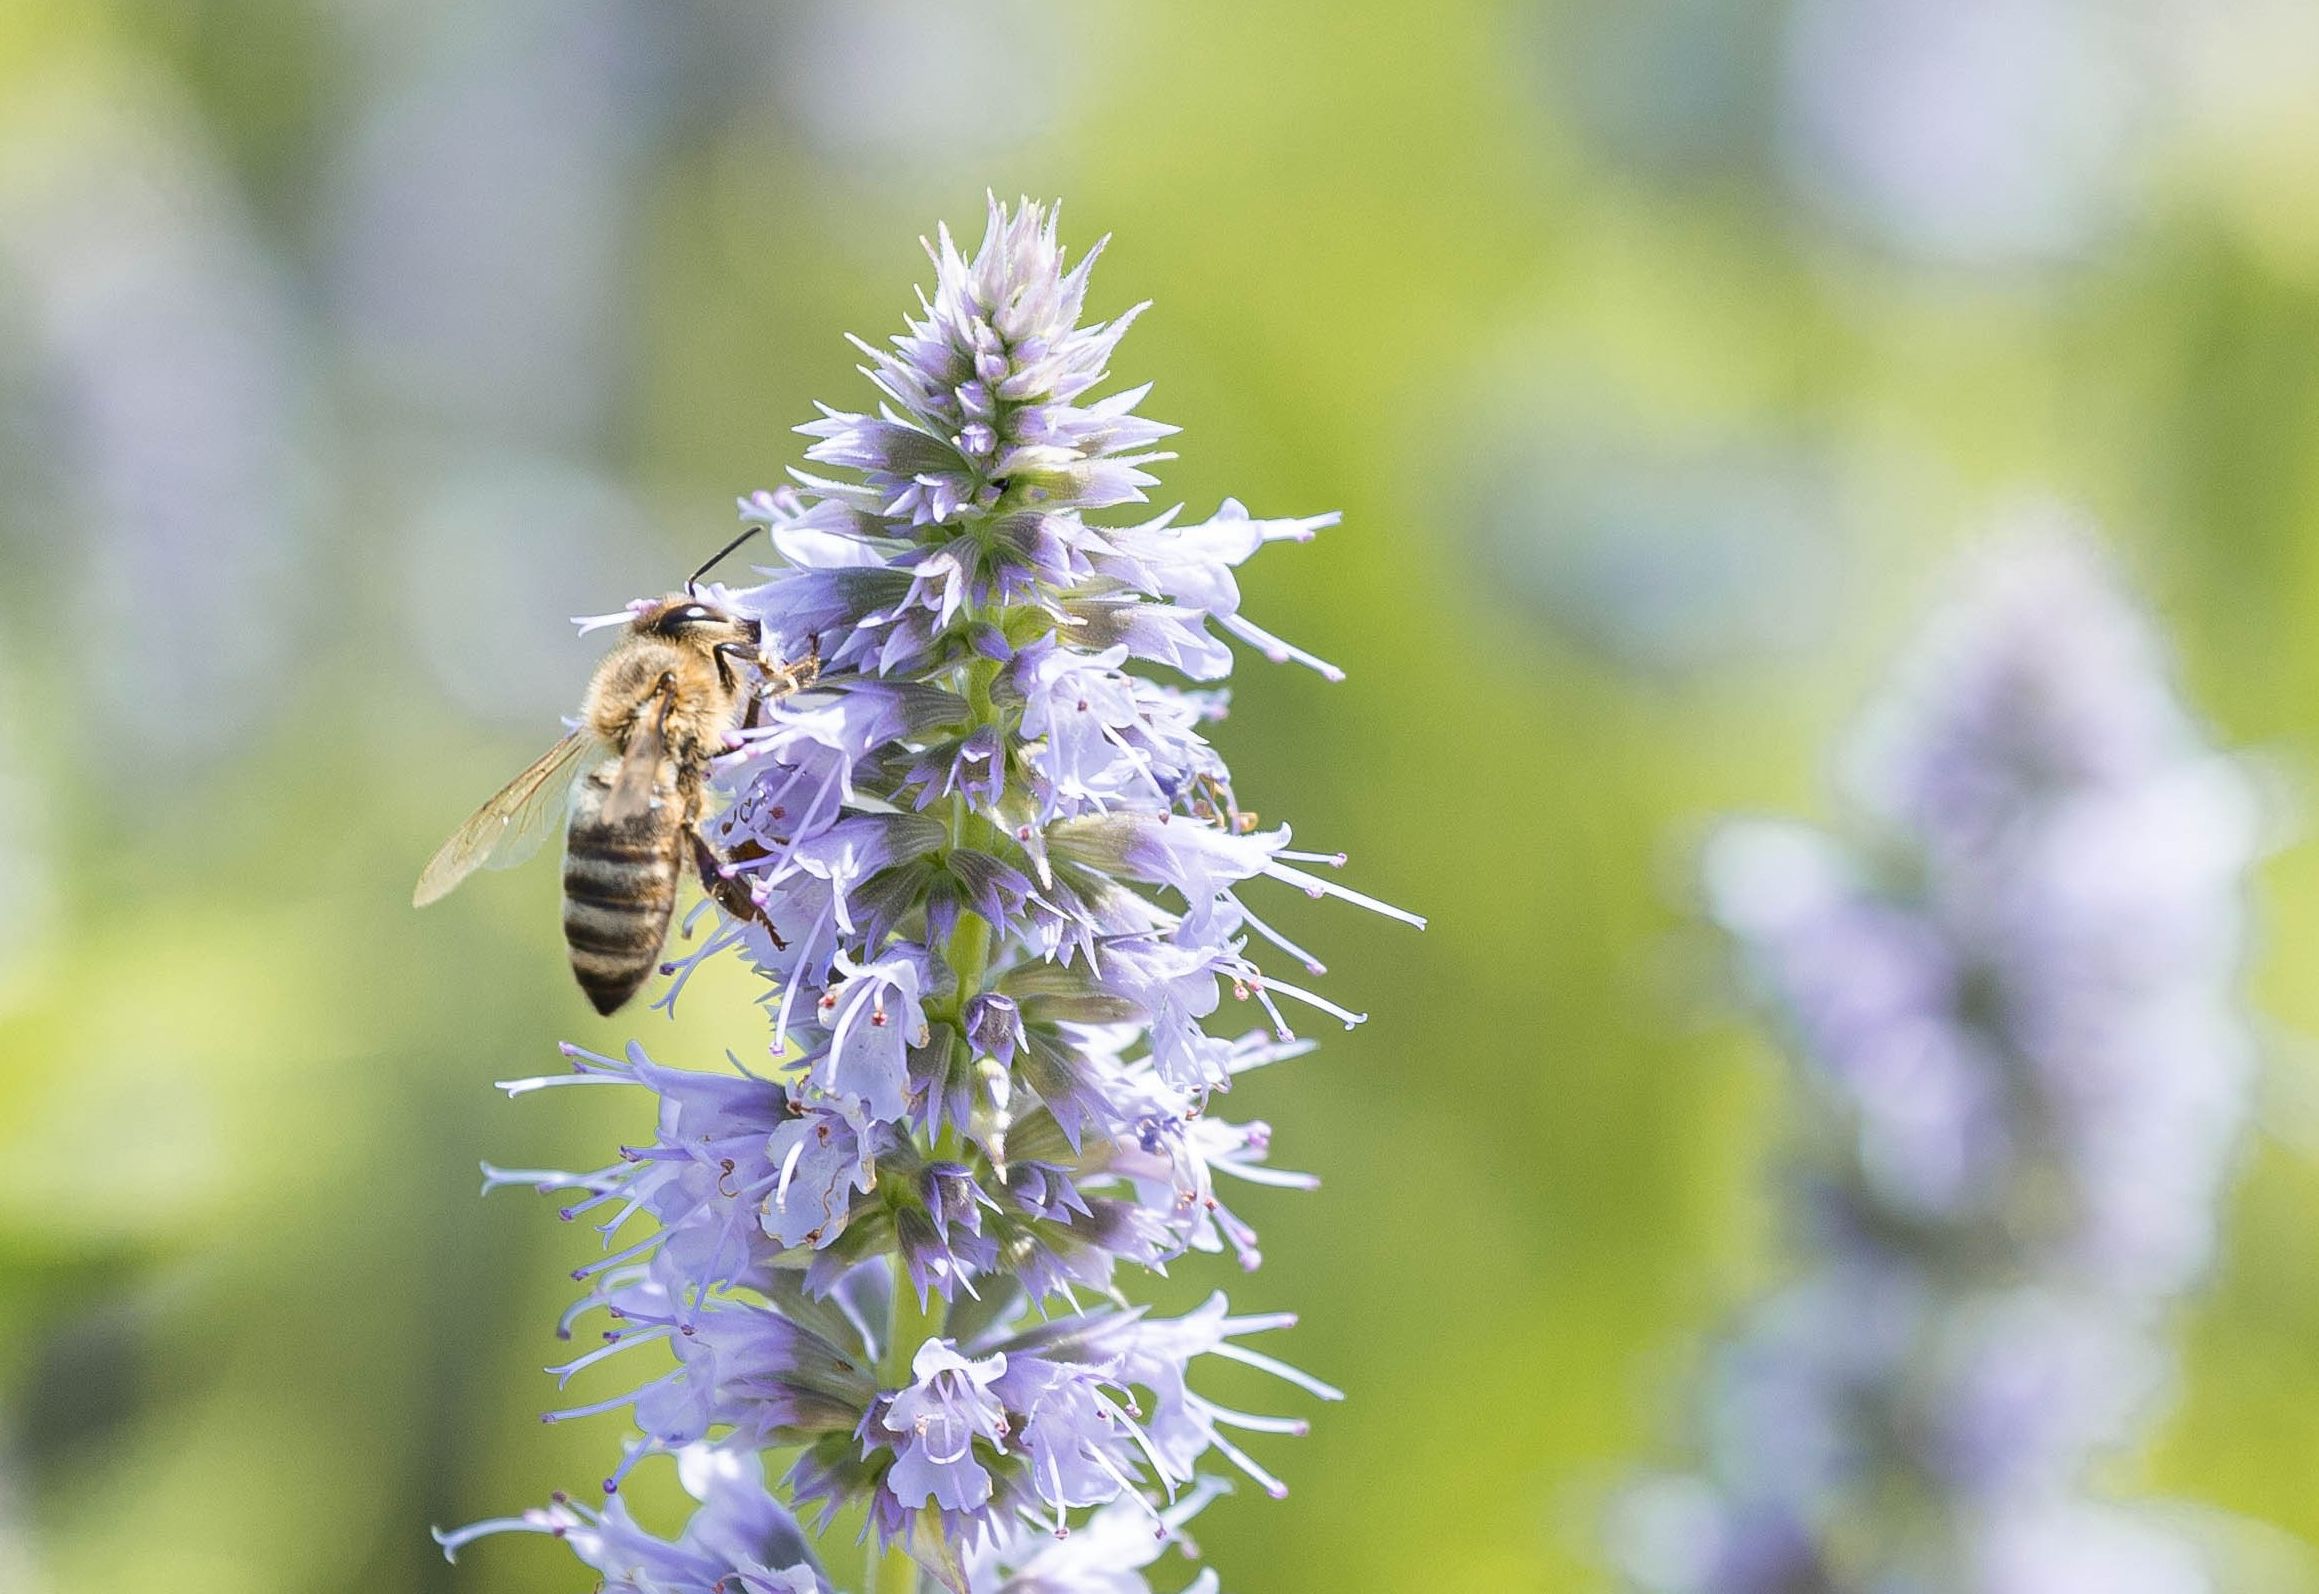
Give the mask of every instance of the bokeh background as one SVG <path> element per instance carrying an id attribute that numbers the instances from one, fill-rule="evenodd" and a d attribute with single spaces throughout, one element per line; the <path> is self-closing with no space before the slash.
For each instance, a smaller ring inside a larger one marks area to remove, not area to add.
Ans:
<path id="1" fill-rule="evenodd" d="M 1294 1357 L 1353 1392 L 1305 1441 L 1268 1448 L 1297 1493 L 1211 1507 L 1200 1537 L 1236 1590 L 1604 1590 L 1596 1526 L 1619 1479 L 1673 1457 L 1698 1340 L 1778 1270 L 1779 1075 L 1690 919 L 1689 849 L 1708 817 L 1735 809 L 1825 814 L 1822 756 L 1963 540 L 2021 494 L 2056 493 L 2098 514 L 2176 633 L 2191 689 L 2223 734 L 2295 777 L 2319 748 L 2319 14 L 2303 0 L 1652 0 L 1135 6 L 1103 0 L 6 0 L 0 11 L 0 1590 L 573 1591 L 588 1577 L 549 1544 L 499 1539 L 447 1568 L 425 1534 L 600 1477 L 619 1420 L 542 1428 L 552 1323 L 586 1239 L 519 1194 L 476 1200 L 476 1162 L 586 1167 L 640 1120 L 614 1091 L 504 1101 L 490 1080 L 555 1068 L 555 1041 L 612 1042 L 561 968 L 552 867 L 493 877 L 421 917 L 408 884 L 441 833 L 554 735 L 594 656 L 564 621 L 667 586 L 728 531 L 733 495 L 778 480 L 814 397 L 863 397 L 842 333 L 896 329 L 937 219 L 977 233 L 985 188 L 1062 198 L 1072 240 L 1113 233 L 1094 308 L 1157 300 L 1116 363 L 1184 433 L 1168 496 L 1346 518 L 1318 545 L 1271 550 L 1247 574 L 1250 612 L 1353 671 L 1343 686 L 1253 663 L 1221 740 L 1247 798 L 1435 922 L 1422 938 L 1357 913 L 1283 913 L 1374 1022 L 1243 1088 L 1320 1194 L 1258 1193 L 1268 1261 L 1246 1299 L 1305 1312 Z M 2266 866 L 2252 991 L 2271 1046 L 2262 1118 L 2211 1287 L 2182 1318 L 2186 1370 L 2152 1444 L 2108 1481 L 2243 1513 L 2319 1543 L 2319 846 Z M 657 1052 L 706 1062 L 758 1023 L 736 979 L 699 986 Z"/>

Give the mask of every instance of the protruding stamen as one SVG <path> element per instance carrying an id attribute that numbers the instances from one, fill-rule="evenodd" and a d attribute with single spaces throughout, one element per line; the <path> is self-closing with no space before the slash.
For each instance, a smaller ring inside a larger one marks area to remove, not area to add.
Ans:
<path id="1" fill-rule="evenodd" d="M 1262 872 L 1268 876 L 1300 887 L 1315 896 L 1333 896 L 1421 929 L 1427 925 L 1424 918 L 1333 882 L 1278 862 L 1278 854 L 1267 863 Z"/>
<path id="2" fill-rule="evenodd" d="M 1211 1353 L 1267 1372 L 1296 1385 L 1324 1400 L 1340 1401 L 1345 1397 L 1340 1389 L 1276 1359 L 1229 1342 L 1225 1342 L 1212 1347 Z"/>

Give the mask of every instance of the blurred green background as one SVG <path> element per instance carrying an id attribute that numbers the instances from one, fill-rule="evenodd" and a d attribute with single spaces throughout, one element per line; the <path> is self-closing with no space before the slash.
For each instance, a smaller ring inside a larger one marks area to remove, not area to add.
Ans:
<path id="1" fill-rule="evenodd" d="M 726 533 L 734 494 L 778 481 L 813 401 L 865 398 L 842 334 L 896 330 L 937 219 L 976 235 L 985 190 L 1061 197 L 1074 243 L 1113 233 L 1094 309 L 1157 300 L 1116 363 L 1184 433 L 1167 497 L 1346 515 L 1342 529 L 1251 567 L 1249 612 L 1353 672 L 1344 686 L 1251 664 L 1220 738 L 1246 801 L 1353 858 L 1356 883 L 1432 915 L 1428 934 L 1297 902 L 1280 915 L 1374 1022 L 1236 1097 L 1325 1189 L 1249 1198 L 1269 1262 L 1246 1283 L 1195 1263 L 1162 1289 L 1303 1311 L 1289 1354 L 1352 1392 L 1305 1441 L 1268 1447 L 1296 1494 L 1213 1506 L 1199 1535 L 1233 1590 L 1600 1590 L 1600 1506 L 1631 1467 L 1672 1458 L 1697 1340 L 1777 1269 L 1778 1077 L 1687 916 L 1688 847 L 1707 817 L 1735 808 L 1823 814 L 1822 753 L 1930 593 L 1944 554 L 2020 494 L 2057 493 L 2096 512 L 2175 629 L 2192 690 L 2224 734 L 2294 775 L 2319 745 L 2319 18 L 2299 0 L 1543 0 L 1530 4 L 775 4 L 733 0 L 6 0 L 0 13 L 0 1495 L 0 1590 L 571 1591 L 589 1578 L 541 1541 L 493 1540 L 446 1568 L 425 1534 L 601 1477 L 619 1420 L 542 1428 L 553 1323 L 587 1239 L 520 1194 L 477 1201 L 475 1164 L 590 1166 L 642 1120 L 620 1092 L 502 1100 L 490 1080 L 553 1069 L 558 1039 L 613 1045 L 562 969 L 551 867 L 494 878 L 420 917 L 408 885 L 442 832 L 554 735 L 594 656 L 564 621 L 663 588 Z M 2264 870 L 2253 991 L 2273 1046 L 2263 1114 L 2212 1288 L 2184 1314 L 2185 1375 L 2151 1446 L 2110 1481 L 2248 1513 L 2319 1544 L 2319 850 L 2297 847 Z M 704 1064 L 762 1027 L 732 976 L 642 1029 L 665 1058 Z M 635 1492 L 663 1526 L 673 1487 L 652 1475 Z"/>

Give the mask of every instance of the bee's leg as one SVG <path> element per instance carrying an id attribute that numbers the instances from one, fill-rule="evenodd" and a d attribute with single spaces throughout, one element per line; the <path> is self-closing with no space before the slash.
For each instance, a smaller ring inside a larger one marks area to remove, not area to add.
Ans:
<path id="1" fill-rule="evenodd" d="M 741 722 L 739 730 L 745 732 L 756 730 L 764 724 L 764 707 L 767 697 L 765 687 L 761 684 L 746 693 Z"/>
<path id="2" fill-rule="evenodd" d="M 758 665 L 764 679 L 759 695 L 767 699 L 779 698 L 810 688 L 817 681 L 821 666 L 818 635 L 809 642 L 809 652 L 798 660 L 784 661 L 762 651 L 757 654 Z"/>
<path id="3" fill-rule="evenodd" d="M 692 846 L 695 864 L 704 889 L 732 918 L 754 920 L 763 926 L 777 950 L 786 949 L 787 943 L 775 930 L 768 915 L 751 894 L 744 879 L 727 873 L 722 859 L 694 823 L 685 829 Z"/>
<path id="4" fill-rule="evenodd" d="M 667 726 L 676 695 L 674 676 L 665 672 L 652 693 L 638 700 L 632 711 L 617 773 L 601 814 L 608 823 L 628 824 L 657 806 L 656 788 L 667 752 Z M 658 712 L 646 718 L 653 700 L 658 699 Z"/>
<path id="5" fill-rule="evenodd" d="M 664 749 L 669 720 L 678 694 L 674 672 L 664 672 L 650 692 L 638 699 L 631 711 L 629 725 L 630 746 L 634 745 L 639 730 L 646 730 L 652 747 Z M 651 716 L 648 731 L 646 724 L 647 714 Z"/>
<path id="6" fill-rule="evenodd" d="M 819 667 L 817 650 L 805 665 L 785 665 L 747 644 L 729 642 L 719 644 L 712 650 L 722 682 L 728 690 L 738 690 L 738 679 L 730 662 L 731 655 L 740 655 L 750 659 L 763 679 L 747 693 L 741 730 L 752 730 L 762 726 L 762 706 L 766 701 L 787 695 L 810 684 Z"/>
<path id="7" fill-rule="evenodd" d="M 730 661 L 733 655 L 754 657 L 753 649 L 747 644 L 734 642 L 723 642 L 715 645 L 711 650 L 718 672 L 721 685 L 729 692 L 739 691 L 740 682 Z"/>
<path id="8" fill-rule="evenodd" d="M 788 667 L 791 690 L 804 690 L 814 685 L 819 678 L 822 662 L 819 650 L 819 637 L 817 633 L 810 640 L 807 654 L 801 659 L 791 663 Z"/>
<path id="9" fill-rule="evenodd" d="M 650 692 L 638 700 L 632 712 L 632 724 L 642 718 L 650 706 L 657 703 L 656 724 L 663 732 L 676 696 L 676 679 L 673 671 L 664 671 Z"/>

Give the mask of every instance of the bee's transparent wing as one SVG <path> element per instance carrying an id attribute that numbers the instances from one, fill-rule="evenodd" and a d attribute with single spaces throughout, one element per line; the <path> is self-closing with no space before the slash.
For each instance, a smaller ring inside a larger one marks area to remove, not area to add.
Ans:
<path id="1" fill-rule="evenodd" d="M 441 847 L 423 871 L 414 894 L 414 905 L 423 907 L 445 896 L 478 867 L 508 868 L 529 858 L 564 817 L 573 784 L 581 773 L 610 753 L 605 744 L 592 734 L 578 730 L 566 736 L 472 815 Z"/>

